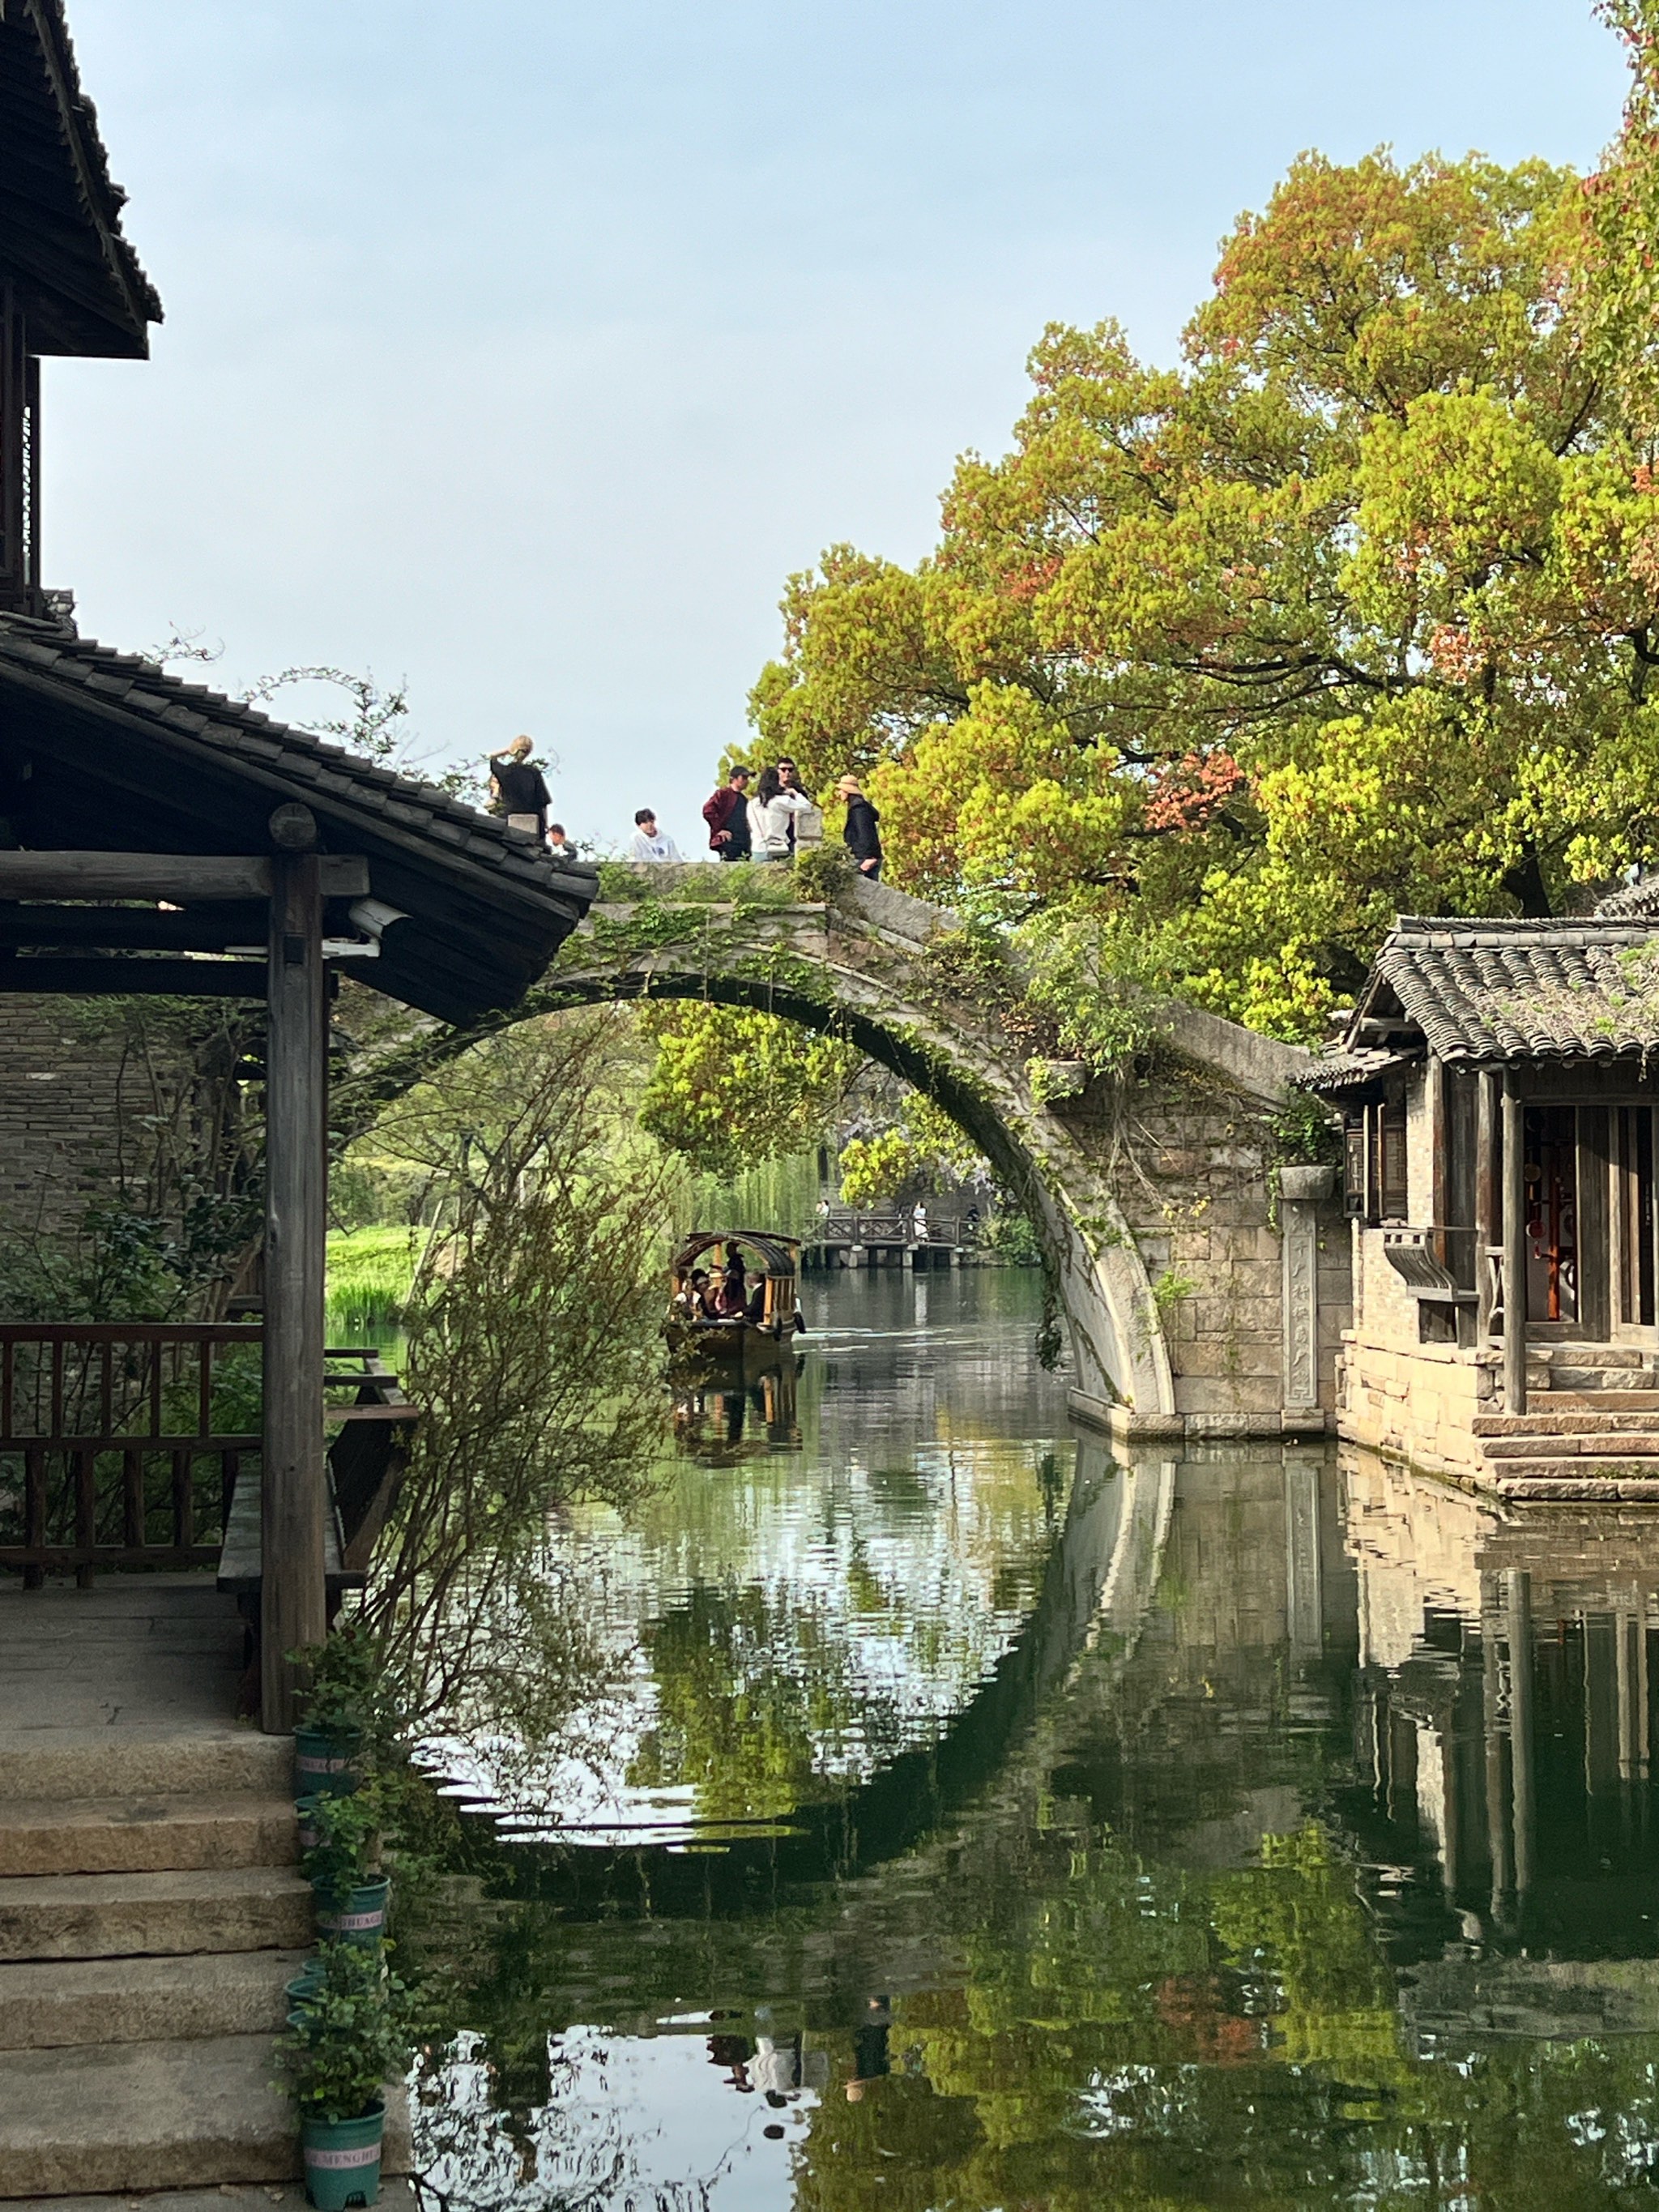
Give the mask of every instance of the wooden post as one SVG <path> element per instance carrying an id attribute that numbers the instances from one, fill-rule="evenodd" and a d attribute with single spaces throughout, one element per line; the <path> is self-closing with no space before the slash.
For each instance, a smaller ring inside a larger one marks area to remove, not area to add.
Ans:
<path id="1" fill-rule="evenodd" d="M 1528 1303 L 1526 1256 L 1525 1146 L 1523 1108 L 1514 1072 L 1504 1071 L 1503 1107 L 1503 1361 L 1504 1408 L 1508 1414 L 1523 1414 L 1527 1409 L 1526 1373 Z"/>
<path id="2" fill-rule="evenodd" d="M 1477 1078 L 1474 1183 L 1474 1219 L 1476 1232 L 1476 1285 L 1479 1296 L 1477 1342 L 1484 1346 L 1491 1339 L 1493 1303 L 1492 1273 L 1490 1255 L 1501 1241 L 1501 1209 L 1496 1200 L 1499 1079 L 1492 1072 L 1482 1069 Z"/>
<path id="3" fill-rule="evenodd" d="M 271 817 L 272 836 L 289 847 L 272 864 L 268 969 L 264 1458 L 262 1484 L 262 1725 L 268 1733 L 287 1733 L 294 1724 L 295 1681 L 289 1652 L 322 1642 L 325 1635 L 324 1410 L 324 1295 L 325 1213 L 325 1017 L 320 865 L 315 852 L 294 847 L 315 844 L 315 824 L 306 809 L 283 806 Z"/>

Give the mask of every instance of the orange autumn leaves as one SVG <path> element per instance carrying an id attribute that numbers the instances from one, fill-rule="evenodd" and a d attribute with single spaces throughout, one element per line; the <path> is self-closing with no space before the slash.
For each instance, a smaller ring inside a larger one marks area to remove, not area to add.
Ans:
<path id="1" fill-rule="evenodd" d="M 1646 695 L 1659 648 L 1659 514 L 1649 450 L 1606 332 L 1617 324 L 1626 363 L 1651 343 L 1597 307 L 1595 286 L 1611 281 L 1580 180 L 1540 162 L 1396 162 L 1382 153 L 1346 167 L 1304 156 L 1261 214 L 1240 220 L 1174 370 L 1140 364 L 1115 325 L 1047 331 L 1030 358 L 1032 396 L 1003 458 L 963 457 L 944 497 L 939 543 L 913 570 L 838 547 L 787 587 L 785 650 L 757 684 L 751 708 L 766 752 L 793 751 L 816 787 L 854 765 L 881 808 L 890 880 L 1011 920 L 1061 913 L 1137 935 L 1190 996 L 1267 1028 L 1305 1035 L 1355 980 L 1395 910 L 1557 911 L 1583 884 L 1659 855 L 1659 724 Z"/>

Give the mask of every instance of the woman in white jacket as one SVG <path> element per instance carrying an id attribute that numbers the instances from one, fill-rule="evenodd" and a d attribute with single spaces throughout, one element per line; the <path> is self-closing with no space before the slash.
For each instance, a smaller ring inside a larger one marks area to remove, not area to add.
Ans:
<path id="1" fill-rule="evenodd" d="M 753 855 L 757 860 L 788 861 L 791 851 L 790 827 L 792 817 L 811 809 L 812 803 L 803 792 L 784 786 L 775 767 L 763 769 L 755 792 L 747 806 Z"/>

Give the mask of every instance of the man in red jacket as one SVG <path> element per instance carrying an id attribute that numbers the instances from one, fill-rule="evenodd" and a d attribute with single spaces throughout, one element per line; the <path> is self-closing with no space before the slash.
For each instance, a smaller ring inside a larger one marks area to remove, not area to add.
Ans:
<path id="1" fill-rule="evenodd" d="M 705 803 L 702 811 L 710 830 L 709 846 L 722 861 L 744 861 L 751 857 L 751 838 L 747 811 L 746 789 L 750 772 L 738 767 L 732 771 L 726 786 L 717 789 Z"/>

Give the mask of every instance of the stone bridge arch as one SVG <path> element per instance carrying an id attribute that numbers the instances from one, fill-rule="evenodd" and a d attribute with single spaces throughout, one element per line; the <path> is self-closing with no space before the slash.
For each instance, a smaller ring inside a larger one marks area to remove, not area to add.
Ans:
<path id="1" fill-rule="evenodd" d="M 795 896 L 791 877 L 742 884 L 708 865 L 606 869 L 603 898 L 536 988 L 482 1029 L 453 1033 L 439 1048 L 460 1050 L 489 1029 L 575 1006 L 646 1000 L 696 1000 L 764 1012 L 842 1039 L 937 1102 L 967 1133 L 1036 1224 L 1052 1291 L 1070 1338 L 1079 1405 L 1142 1433 L 1239 1426 L 1225 1414 L 1184 1407 L 1166 1286 L 1174 1237 L 1130 1220 L 1119 1197 L 1121 1161 L 1089 1121 L 1082 1071 L 1038 1097 L 1024 1048 L 1005 1019 L 1019 991 L 987 992 L 955 956 L 975 942 L 955 915 L 886 886 L 854 879 L 823 901 Z M 1209 1079 L 1264 1110 L 1284 1099 L 1290 1076 L 1306 1055 L 1194 1010 L 1179 1010 L 1168 1024 L 1174 1049 Z M 359 1103 L 392 1094 L 430 1061 L 431 1040 L 361 1073 Z M 1280 1426 L 1252 1405 L 1244 1427 Z M 1255 1237 L 1254 1229 L 1228 1229 L 1230 1239 Z M 1255 1243 L 1246 1268 L 1263 1264 Z M 1265 1189 L 1255 1209 L 1266 1220 Z"/>

